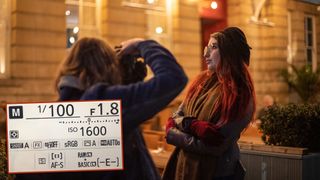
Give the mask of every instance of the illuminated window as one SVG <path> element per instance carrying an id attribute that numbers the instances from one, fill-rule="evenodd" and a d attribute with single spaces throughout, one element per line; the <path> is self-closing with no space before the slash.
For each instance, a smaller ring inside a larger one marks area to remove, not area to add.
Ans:
<path id="1" fill-rule="evenodd" d="M 146 36 L 149 38 L 156 40 L 165 46 L 170 49 L 172 45 L 172 0 L 122 0 L 122 5 L 128 7 L 144 9 L 146 14 L 147 28 Z"/>
<path id="2" fill-rule="evenodd" d="M 314 71 L 316 68 L 316 51 L 315 38 L 316 40 L 315 33 L 315 26 L 314 17 L 312 16 L 306 16 L 304 20 L 305 28 L 305 38 L 306 56 L 306 63 L 312 66 Z"/>
<path id="3" fill-rule="evenodd" d="M 11 11 L 10 6 L 11 1 L 9 0 L 0 0 L 0 78 L 3 78 L 8 77 L 9 73 L 9 69 L 10 41 L 10 15 Z"/>
<path id="4" fill-rule="evenodd" d="M 98 6 L 96 0 L 66 0 L 66 13 L 65 11 L 67 28 L 66 31 L 66 47 L 69 48 L 79 39 L 79 37 L 89 36 L 93 37 L 94 36 L 98 36 L 100 35 L 99 24 L 99 12 Z"/>

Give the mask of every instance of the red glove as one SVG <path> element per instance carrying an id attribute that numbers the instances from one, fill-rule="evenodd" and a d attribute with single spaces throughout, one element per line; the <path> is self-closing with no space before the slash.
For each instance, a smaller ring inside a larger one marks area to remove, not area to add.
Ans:
<path id="1" fill-rule="evenodd" d="M 167 120 L 166 127 L 166 133 L 168 133 L 168 132 L 171 128 L 175 127 L 175 123 L 173 118 L 171 117 Z"/>
<path id="2" fill-rule="evenodd" d="M 192 122 L 190 128 L 192 134 L 196 136 L 201 140 L 207 145 L 212 145 L 216 146 L 220 145 L 223 141 L 224 140 L 224 136 L 218 131 L 218 127 L 215 125 L 209 122 L 205 121 L 201 121 L 197 120 Z"/>

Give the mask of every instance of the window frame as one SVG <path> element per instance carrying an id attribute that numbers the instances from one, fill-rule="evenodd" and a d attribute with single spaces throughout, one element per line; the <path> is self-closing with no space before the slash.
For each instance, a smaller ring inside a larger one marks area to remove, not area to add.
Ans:
<path id="1" fill-rule="evenodd" d="M 67 5 L 74 5 L 78 7 L 78 16 L 77 23 L 79 24 L 68 24 L 66 21 L 66 27 L 67 27 L 66 31 L 69 28 L 73 28 L 77 26 L 79 29 L 79 31 L 77 35 L 77 39 L 76 40 L 82 37 L 83 36 L 82 33 L 84 30 L 94 31 L 98 32 L 96 34 L 92 34 L 92 36 L 98 36 L 98 38 L 101 34 L 100 21 L 100 16 L 101 12 L 99 6 L 100 8 L 101 1 L 99 0 L 94 0 L 94 2 L 89 2 L 85 0 L 66 0 L 65 3 Z M 86 7 L 95 8 L 95 25 L 86 25 L 83 18 L 84 10 Z M 70 41 L 68 39 L 68 36 L 66 36 L 66 41 Z"/>
<path id="2" fill-rule="evenodd" d="M 305 15 L 304 20 L 304 24 L 305 42 L 305 50 L 306 64 L 308 64 L 312 66 L 312 70 L 315 71 L 316 71 L 317 67 L 317 54 L 316 49 L 317 51 L 316 42 L 316 29 L 315 16 L 311 15 Z M 308 22 L 310 22 L 309 20 L 311 20 L 311 27 L 312 26 L 310 30 Z M 312 44 L 310 46 L 309 43 L 311 40 Z M 310 56 L 307 54 L 311 52 L 311 56 Z M 309 56 L 311 59 L 311 61 L 309 61 Z M 311 34 L 311 39 L 309 38 L 310 36 Z"/>

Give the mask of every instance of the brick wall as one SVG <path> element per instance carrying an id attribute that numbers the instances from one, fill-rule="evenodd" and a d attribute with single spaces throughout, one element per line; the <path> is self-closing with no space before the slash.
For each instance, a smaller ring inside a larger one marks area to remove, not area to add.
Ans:
<path id="1" fill-rule="evenodd" d="M 53 90 L 53 80 L 55 76 L 58 65 L 65 55 L 66 46 L 65 39 L 65 7 L 64 0 L 40 0 L 12 0 L 11 29 L 11 49 L 10 72 L 10 78 L 0 80 L 0 100 L 4 100 L 8 102 L 33 102 L 51 100 L 55 100 L 56 96 Z"/>

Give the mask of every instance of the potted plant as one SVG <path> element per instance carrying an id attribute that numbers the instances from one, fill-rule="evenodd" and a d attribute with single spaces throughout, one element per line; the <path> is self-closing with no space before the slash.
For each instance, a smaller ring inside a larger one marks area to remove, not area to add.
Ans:
<path id="1" fill-rule="evenodd" d="M 306 104 L 290 104 L 282 106 L 276 105 L 270 106 L 262 117 L 260 117 L 261 123 L 259 128 L 262 133 L 262 139 L 266 145 L 244 144 L 246 145 L 240 144 L 241 152 L 241 159 L 247 169 L 246 179 L 279 179 L 288 180 L 292 179 L 305 180 L 316 180 L 320 179 L 320 173 L 319 169 L 320 159 L 320 142 L 319 144 L 320 135 L 319 131 L 320 127 L 320 104 Z"/>
<path id="2" fill-rule="evenodd" d="M 278 179 L 289 180 L 293 179 L 304 180 L 316 180 L 320 179 L 320 172 L 318 168 L 320 164 L 320 104 L 309 104 L 318 101 L 317 96 L 320 90 L 320 70 L 313 72 L 310 66 L 307 65 L 299 69 L 292 65 L 292 73 L 287 70 L 282 70 L 280 74 L 288 85 L 298 94 L 302 101 L 302 104 L 274 105 L 269 107 L 265 112 L 263 116 L 258 118 L 262 121 L 259 128 L 262 134 L 262 139 L 266 145 L 240 144 L 241 150 L 241 159 L 247 169 L 246 179 Z"/>
<path id="3" fill-rule="evenodd" d="M 320 135 L 319 131 L 320 127 L 320 104 L 289 104 L 282 106 L 274 105 L 269 107 L 261 118 L 261 123 L 259 127 L 262 133 L 262 139 L 266 145 L 252 144 L 239 144 L 241 149 L 241 159 L 247 170 L 245 179 L 276 179 L 289 180 L 293 179 L 302 180 L 320 180 L 320 174 L 319 168 L 320 162 L 320 142 L 319 144 Z"/>
<path id="4" fill-rule="evenodd" d="M 247 169 L 246 179 L 276 179 L 289 180 L 293 179 L 302 180 L 320 180 L 320 172 L 318 168 L 320 164 L 320 135 L 319 131 L 320 127 L 320 104 L 290 104 L 282 106 L 276 105 L 270 106 L 260 118 L 261 122 L 259 128 L 262 133 L 262 139 L 266 145 L 240 144 L 241 150 L 241 159 Z"/>
<path id="5" fill-rule="evenodd" d="M 289 104 L 282 106 L 275 105 L 269 107 L 261 118 L 261 123 L 259 127 L 262 133 L 262 140 L 268 145 L 286 146 L 293 147 L 299 147 L 308 148 L 309 151 L 314 152 L 320 152 L 320 135 L 319 131 L 320 125 L 320 104 Z"/>

